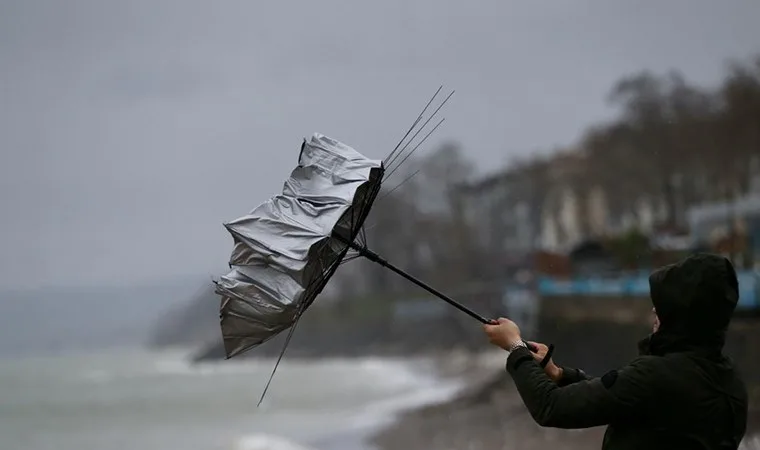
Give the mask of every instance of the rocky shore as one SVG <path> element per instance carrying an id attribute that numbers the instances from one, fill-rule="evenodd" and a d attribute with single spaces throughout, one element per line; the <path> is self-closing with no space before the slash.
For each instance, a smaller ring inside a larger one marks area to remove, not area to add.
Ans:
<path id="1" fill-rule="evenodd" d="M 428 406 L 402 414 L 394 424 L 371 437 L 371 444 L 382 450 L 409 450 L 425 448 L 440 450 L 479 450 L 516 449 L 525 450 L 555 448 L 570 449 L 586 449 L 599 447 L 604 430 L 600 428 L 577 431 L 568 431 L 542 428 L 535 424 L 522 403 L 507 373 L 501 368 L 491 367 L 486 378 L 472 371 L 462 375 L 467 382 L 473 385 L 451 401 Z"/>
<path id="2" fill-rule="evenodd" d="M 503 369 L 503 355 L 492 355 L 486 359 L 487 363 L 468 363 L 469 369 L 458 369 L 455 361 L 444 364 L 444 375 L 461 377 L 472 386 L 450 401 L 421 408 L 403 413 L 394 424 L 371 437 L 371 444 L 382 450 L 415 450 L 424 448 L 439 450 L 511 450 L 515 449 L 526 450 L 553 448 L 567 450 L 600 448 L 605 427 L 600 427 L 583 430 L 563 430 L 539 427 L 528 414 L 509 376 Z M 760 450 L 760 413 L 755 402 L 742 450 Z"/>

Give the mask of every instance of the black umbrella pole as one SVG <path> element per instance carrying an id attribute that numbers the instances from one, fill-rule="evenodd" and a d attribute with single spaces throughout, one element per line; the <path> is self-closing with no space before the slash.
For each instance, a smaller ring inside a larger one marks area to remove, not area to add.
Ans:
<path id="1" fill-rule="evenodd" d="M 353 242 L 349 242 L 341 237 L 336 235 L 337 239 L 347 244 L 352 249 L 356 251 L 362 256 L 392 271 L 415 284 L 473 318 L 484 324 L 493 324 L 495 320 L 487 319 L 469 308 L 444 294 L 418 279 L 391 264 L 386 260 L 365 246 L 357 244 Z M 541 362 L 543 368 L 551 358 L 554 350 L 554 345 L 549 345 L 547 354 Z M 533 352 L 537 352 L 538 348 L 523 340 L 527 347 Z"/>
<path id="2" fill-rule="evenodd" d="M 348 245 L 362 256 L 392 271 L 422 288 L 473 318 L 484 324 L 492 323 L 495 321 L 487 319 L 469 308 L 444 294 L 425 283 L 391 264 L 377 254 L 366 247 L 353 243 Z"/>

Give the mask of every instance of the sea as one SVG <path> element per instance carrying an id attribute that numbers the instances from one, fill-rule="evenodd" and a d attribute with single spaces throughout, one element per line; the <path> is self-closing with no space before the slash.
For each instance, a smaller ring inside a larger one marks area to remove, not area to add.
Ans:
<path id="1" fill-rule="evenodd" d="M 308 449 L 367 450 L 372 448 L 366 440 L 370 434 L 393 421 L 397 414 L 405 409 L 451 398 L 461 387 L 457 381 L 445 381 L 435 376 L 432 361 L 370 358 L 307 361 L 284 358 L 261 406 L 256 405 L 275 363 L 270 359 L 249 359 L 190 364 L 187 350 L 150 351 L 135 349 L 121 349 L 91 353 L 0 359 L 0 450 L 303 450 Z"/>
<path id="2" fill-rule="evenodd" d="M 438 378 L 431 359 L 333 359 L 306 361 L 285 357 L 260 408 L 256 406 L 274 364 L 272 359 L 249 359 L 190 364 L 187 350 L 150 351 L 135 349 L 122 349 L 92 353 L 0 359 L 0 450 L 372 450 L 369 436 L 393 421 L 404 410 L 451 398 L 464 387 L 459 381 Z M 760 450 L 760 435 L 745 437 L 741 450 Z"/>

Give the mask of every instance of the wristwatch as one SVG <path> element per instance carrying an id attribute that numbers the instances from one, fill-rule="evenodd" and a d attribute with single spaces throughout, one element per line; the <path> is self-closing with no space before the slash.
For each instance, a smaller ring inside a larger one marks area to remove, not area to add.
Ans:
<path id="1" fill-rule="evenodd" d="M 507 353 L 510 354 L 518 348 L 523 347 L 523 348 L 527 348 L 527 347 L 526 343 L 522 340 L 520 340 L 510 345 L 511 346 L 507 349 Z"/>

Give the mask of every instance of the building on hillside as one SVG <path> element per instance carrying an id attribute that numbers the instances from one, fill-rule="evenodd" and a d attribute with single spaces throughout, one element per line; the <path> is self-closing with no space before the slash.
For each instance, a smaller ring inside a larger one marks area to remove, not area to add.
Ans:
<path id="1" fill-rule="evenodd" d="M 592 192 L 587 185 L 584 175 L 585 169 L 585 156 L 579 151 L 567 151 L 555 155 L 548 164 L 545 177 L 546 191 L 541 209 L 540 246 L 545 251 L 567 253 L 577 243 L 586 239 L 591 232 L 589 225 L 604 221 L 603 217 L 606 213 L 603 200 L 603 195 L 597 190 Z M 593 207 L 593 211 L 589 211 L 589 207 Z"/>
<path id="2" fill-rule="evenodd" d="M 529 264 L 528 257 L 539 245 L 542 200 L 540 190 L 543 186 L 527 172 L 516 170 L 506 170 L 476 181 L 460 186 L 456 193 L 464 218 L 476 241 L 479 253 L 488 256 L 490 261 L 499 266 L 497 270 L 503 272 Z"/>
<path id="3" fill-rule="evenodd" d="M 629 186 L 620 191 L 614 186 L 605 188 L 590 175 L 587 156 L 582 150 L 572 149 L 556 154 L 546 161 L 523 167 L 515 167 L 460 187 L 457 193 L 463 215 L 477 239 L 480 250 L 498 260 L 497 255 L 505 255 L 501 262 L 508 265 L 509 259 L 527 264 L 521 257 L 539 252 L 568 255 L 581 244 L 625 233 L 634 229 L 648 235 L 654 234 L 667 215 L 665 199 L 648 197 Z"/>
<path id="4" fill-rule="evenodd" d="M 664 222 L 667 217 L 667 210 L 663 199 L 651 198 L 641 196 L 636 200 L 629 203 L 622 203 L 610 201 L 606 204 L 608 208 L 604 230 L 604 235 L 618 235 L 634 229 L 646 234 L 650 234 L 656 231 L 659 224 Z"/>
<path id="5" fill-rule="evenodd" d="M 746 234 L 751 235 L 760 228 L 760 192 L 750 194 L 732 201 L 716 202 L 701 205 L 690 208 L 687 213 L 688 224 L 692 234 L 696 239 L 706 241 L 714 240 L 732 233 Z"/>
<path id="6" fill-rule="evenodd" d="M 689 209 L 687 214 L 690 230 L 695 241 L 717 244 L 721 247 L 729 247 L 733 253 L 750 255 L 754 261 L 754 266 L 760 268 L 760 192 L 755 192 L 732 201 L 717 202 L 696 206 Z M 737 261 L 742 265 L 750 261 Z"/>
<path id="7" fill-rule="evenodd" d="M 658 224 L 663 223 L 667 217 L 666 199 L 648 196 L 632 187 L 610 186 L 605 187 L 594 180 L 589 171 L 587 156 L 582 150 L 573 150 L 556 155 L 550 162 L 547 177 L 551 186 L 543 209 L 541 247 L 546 250 L 566 253 L 579 243 L 589 240 L 619 235 L 634 229 L 646 234 L 652 234 L 657 228 Z"/>
<path id="8" fill-rule="evenodd" d="M 459 193 L 467 223 L 475 228 L 479 246 L 484 249 L 503 250 L 532 250 L 536 237 L 536 226 L 532 219 L 531 209 L 530 198 L 529 187 L 523 182 L 521 175 L 510 171 L 506 171 L 461 187 Z"/>
<path id="9" fill-rule="evenodd" d="M 530 166 L 512 168 L 460 187 L 458 192 L 464 215 L 471 228 L 475 231 L 481 249 L 485 251 L 524 255 L 539 250 L 558 253 L 567 253 L 577 244 L 592 237 L 605 235 L 609 232 L 611 222 L 620 222 L 611 219 L 611 210 L 608 206 L 606 193 L 600 186 L 590 185 L 585 174 L 585 157 L 582 152 L 571 150 L 557 154 L 547 161 Z"/>

